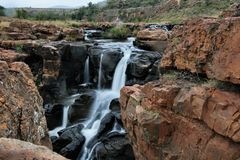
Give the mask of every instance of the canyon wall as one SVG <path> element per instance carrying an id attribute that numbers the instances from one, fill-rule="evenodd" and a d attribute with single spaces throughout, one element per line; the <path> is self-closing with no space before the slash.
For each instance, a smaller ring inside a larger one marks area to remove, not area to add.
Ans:
<path id="1" fill-rule="evenodd" d="M 213 19 L 209 18 L 201 19 L 189 20 L 182 26 L 176 26 L 173 30 L 169 39 L 169 43 L 164 53 L 159 67 L 161 73 L 159 81 L 151 82 L 142 86 L 138 85 L 124 87 L 121 91 L 121 99 L 120 97 L 122 119 L 135 153 L 136 159 L 167 160 L 173 160 L 177 159 L 188 160 L 192 159 L 203 160 L 218 160 L 222 159 L 235 160 L 240 158 L 240 131 L 239 118 L 240 103 L 238 102 L 240 97 L 240 68 L 239 64 L 240 58 L 240 49 L 239 45 L 240 37 L 240 17 L 229 17 L 222 19 Z"/>
<path id="2" fill-rule="evenodd" d="M 1 49 L 0 52 L 1 55 L 0 60 L 0 125 L 0 137 L 14 138 L 34 143 L 35 144 L 49 146 L 47 147 L 51 148 L 51 143 L 49 139 L 47 126 L 46 121 L 44 114 L 43 107 L 43 101 L 41 97 L 33 80 L 33 76 L 29 67 L 25 63 L 21 62 L 15 62 L 13 61 L 22 59 L 27 56 L 24 54 L 19 54 L 15 52 Z"/>

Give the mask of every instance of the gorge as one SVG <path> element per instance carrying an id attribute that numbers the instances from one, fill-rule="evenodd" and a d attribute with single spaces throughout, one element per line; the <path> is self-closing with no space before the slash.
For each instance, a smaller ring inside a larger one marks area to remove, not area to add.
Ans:
<path id="1" fill-rule="evenodd" d="M 110 24 L 96 24 L 92 26 L 85 24 L 80 27 L 67 28 L 46 24 L 36 24 L 21 20 L 15 20 L 6 27 L 0 29 L 0 53 L 0 159 L 49 159 L 58 160 L 65 159 L 88 160 L 210 160 L 238 160 L 240 156 L 240 101 L 240 55 L 240 28 L 239 5 L 234 10 L 223 12 L 220 18 L 207 17 L 190 19 L 181 24 L 124 24 L 120 23 Z M 113 39 L 104 37 L 109 28 L 121 28 L 123 24 L 128 27 L 130 32 L 127 39 Z"/>

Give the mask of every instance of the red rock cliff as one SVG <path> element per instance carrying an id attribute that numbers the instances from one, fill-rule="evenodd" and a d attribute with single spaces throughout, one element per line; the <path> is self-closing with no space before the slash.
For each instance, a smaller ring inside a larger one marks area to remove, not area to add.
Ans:
<path id="1" fill-rule="evenodd" d="M 20 57 L 18 56 L 13 56 L 18 54 L 11 51 L 6 51 L 0 53 L 1 56 L 8 52 L 10 56 L 2 56 L 2 59 L 0 59 L 0 133 L 0 137 L 14 138 L 34 143 L 35 144 L 43 145 L 47 146 L 51 148 L 51 143 L 49 139 L 47 126 L 43 110 L 43 101 L 37 89 L 33 80 L 33 76 L 29 67 L 23 62 L 19 62 L 8 63 L 5 61 L 1 61 L 1 60 L 9 60 L 10 62 L 14 61 L 15 57 Z"/>
<path id="2" fill-rule="evenodd" d="M 164 53 L 161 63 L 160 69 L 163 73 L 159 81 L 149 83 L 143 86 L 136 85 L 131 87 L 124 87 L 121 91 L 120 104 L 121 102 L 121 113 L 123 122 L 133 146 L 136 158 L 140 160 L 218 160 L 235 160 L 240 158 L 240 92 L 239 88 L 240 80 L 240 18 L 236 17 L 235 18 L 215 19 L 199 19 L 186 22 L 186 24 L 175 28 L 170 39 L 170 43 Z M 192 80 L 183 76 L 175 75 L 176 72 L 182 74 L 183 69 L 186 72 L 192 72 L 196 80 Z M 216 79 L 217 86 L 210 83 L 212 78 Z M 199 73 L 206 78 L 198 77 Z M 169 71 L 174 73 L 169 75 Z M 219 86 L 224 83 L 224 87 Z M 233 90 L 229 89 L 233 86 Z"/>

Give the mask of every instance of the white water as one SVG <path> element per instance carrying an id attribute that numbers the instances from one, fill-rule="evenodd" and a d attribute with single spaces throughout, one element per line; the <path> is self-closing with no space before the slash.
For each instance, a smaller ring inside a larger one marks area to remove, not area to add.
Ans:
<path id="1" fill-rule="evenodd" d="M 101 85 L 102 71 L 102 63 L 103 55 L 102 53 L 100 57 L 99 68 L 98 81 L 98 89 L 101 89 Z"/>
<path id="2" fill-rule="evenodd" d="M 119 98 L 120 89 L 125 85 L 126 77 L 127 62 L 130 57 L 131 53 L 131 45 L 129 46 L 125 44 L 123 45 L 120 43 L 112 43 L 110 47 L 117 47 L 121 46 L 121 50 L 123 51 L 124 55 L 122 59 L 119 62 L 115 70 L 111 90 L 100 90 L 101 88 L 100 83 L 101 85 L 101 72 L 102 66 L 101 68 L 102 54 L 101 57 L 99 71 L 98 89 L 96 92 L 96 98 L 94 104 L 92 105 L 92 109 L 88 119 L 85 123 L 84 126 L 86 126 L 82 129 L 82 133 L 85 138 L 86 138 L 85 143 L 83 147 L 83 155 L 79 155 L 78 159 L 83 160 L 90 160 L 93 149 L 98 144 L 95 144 L 93 148 L 87 148 L 88 144 L 93 137 L 97 134 L 101 123 L 101 121 L 105 116 L 106 114 L 110 112 L 109 106 L 112 100 L 116 98 Z M 121 133 L 125 133 L 124 129 L 118 127 L 116 123 L 113 128 L 113 131 Z"/>
<path id="3" fill-rule="evenodd" d="M 112 86 L 112 90 L 118 92 L 118 94 L 120 90 L 125 84 L 126 79 L 126 75 L 125 71 L 126 73 L 128 59 L 129 59 L 131 54 L 131 50 L 128 48 L 123 48 L 124 56 L 120 61 L 117 66 L 114 74 Z"/>
<path id="4" fill-rule="evenodd" d="M 63 121 L 61 126 L 54 129 L 50 131 L 49 132 L 50 137 L 54 136 L 58 137 L 58 132 L 61 131 L 61 130 L 66 128 L 67 127 L 68 117 L 68 112 L 69 106 L 65 106 L 63 109 Z"/>
<path id="5" fill-rule="evenodd" d="M 84 70 L 84 83 L 89 83 L 90 78 L 89 67 L 89 56 L 86 60 Z"/>
<path id="6" fill-rule="evenodd" d="M 58 135 L 59 137 L 58 132 L 66 128 L 67 127 L 68 119 L 68 114 L 69 106 L 73 104 L 75 100 L 76 99 L 81 95 L 77 94 L 75 95 L 71 95 L 73 96 L 68 97 L 64 100 L 65 105 L 63 109 L 63 113 L 62 117 L 63 117 L 62 121 L 62 125 L 50 131 L 49 132 L 50 137 L 54 136 L 58 137 Z"/>

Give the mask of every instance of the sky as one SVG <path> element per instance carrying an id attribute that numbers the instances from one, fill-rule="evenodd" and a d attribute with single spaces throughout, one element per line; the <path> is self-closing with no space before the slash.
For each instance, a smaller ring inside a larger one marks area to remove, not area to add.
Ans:
<path id="1" fill-rule="evenodd" d="M 45 8 L 57 6 L 64 6 L 71 7 L 75 8 L 80 6 L 87 5 L 89 2 L 96 3 L 104 0 L 0 0 L 0 5 L 6 8 L 23 7 L 41 8 Z"/>

